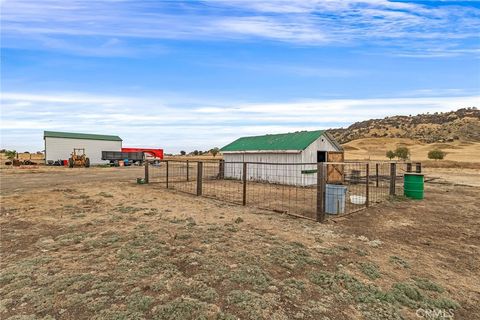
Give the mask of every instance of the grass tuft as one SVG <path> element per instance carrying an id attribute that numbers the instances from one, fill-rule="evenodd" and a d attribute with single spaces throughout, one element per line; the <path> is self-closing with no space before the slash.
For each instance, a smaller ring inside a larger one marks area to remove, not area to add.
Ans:
<path id="1" fill-rule="evenodd" d="M 423 278 L 414 277 L 413 280 L 415 281 L 415 285 L 419 288 L 424 290 L 437 292 L 440 293 L 441 293 L 445 290 L 441 286 L 427 279 Z"/>
<path id="2" fill-rule="evenodd" d="M 362 272 L 366 275 L 367 275 L 369 279 L 374 280 L 380 278 L 381 276 L 378 266 L 370 262 L 365 262 L 367 263 L 360 263 L 359 267 Z"/>
<path id="3" fill-rule="evenodd" d="M 410 266 L 408 262 L 402 258 L 397 256 L 390 256 L 389 261 L 391 263 L 397 266 L 404 268 L 409 268 Z"/>

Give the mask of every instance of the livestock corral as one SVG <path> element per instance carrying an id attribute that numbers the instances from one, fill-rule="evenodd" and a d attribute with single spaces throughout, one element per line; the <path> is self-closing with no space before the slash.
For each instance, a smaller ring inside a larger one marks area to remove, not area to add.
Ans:
<path id="1" fill-rule="evenodd" d="M 145 180 L 153 185 L 181 191 L 194 195 L 203 196 L 241 205 L 247 205 L 303 217 L 314 220 L 321 221 L 325 218 L 325 214 L 348 214 L 391 199 L 403 195 L 403 173 L 415 171 L 421 173 L 421 163 L 399 162 L 352 162 L 330 163 L 273 163 L 251 162 L 229 162 L 222 160 L 198 161 L 176 160 L 164 160 L 145 166 Z"/>
<path id="2" fill-rule="evenodd" d="M 427 180 L 425 200 L 415 201 L 397 197 L 353 214 L 343 215 L 317 223 L 253 206 L 253 195 L 247 193 L 246 206 L 175 191 L 179 187 L 194 193 L 197 184 L 169 180 L 169 191 L 164 183 L 154 183 L 166 170 L 166 162 L 157 166 L 149 165 L 150 184 L 138 184 L 136 180 L 144 177 L 144 167 L 80 168 L 46 167 L 34 169 L 9 168 L 1 170 L 1 203 L 0 318 L 6 319 L 411 319 L 434 314 L 436 318 L 477 319 L 479 313 L 480 272 L 477 258 L 480 254 L 478 186 L 456 185 L 450 180 Z M 202 191 L 206 195 L 231 184 L 234 191 L 243 190 L 243 181 L 226 177 L 222 180 L 203 180 Z M 246 186 L 249 193 L 258 183 L 287 194 L 316 188 L 249 181 Z M 190 163 L 191 167 L 169 162 L 169 173 L 180 172 L 195 180 L 199 163 Z M 204 165 L 203 176 L 208 177 L 220 173 L 218 163 Z M 464 173 L 466 184 L 479 178 L 478 168 Z M 371 169 L 370 188 L 375 186 L 375 169 Z M 263 202 L 276 193 L 262 187 L 266 191 Z M 352 180 L 351 172 L 345 166 L 344 179 Z M 358 189 L 367 187 L 361 173 Z M 231 195 L 240 204 L 242 192 Z M 445 172 L 444 179 L 452 177 L 452 172 Z M 456 177 L 462 174 L 462 169 L 455 169 Z M 428 168 L 431 178 L 436 170 Z M 255 167 L 248 164 L 247 171 Z"/>

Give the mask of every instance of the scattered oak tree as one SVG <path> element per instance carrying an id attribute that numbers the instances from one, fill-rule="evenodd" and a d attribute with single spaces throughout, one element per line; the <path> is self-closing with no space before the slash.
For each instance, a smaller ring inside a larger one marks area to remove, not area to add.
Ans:
<path id="1" fill-rule="evenodd" d="M 396 156 L 394 151 L 390 150 L 386 152 L 386 157 L 390 159 L 391 161 Z"/>
<path id="2" fill-rule="evenodd" d="M 16 157 L 16 150 L 6 150 L 5 153 L 5 157 L 6 155 L 7 159 L 12 160 Z"/>
<path id="3" fill-rule="evenodd" d="M 445 155 L 446 157 L 446 152 L 436 149 L 428 152 L 428 157 L 429 159 L 440 160 L 444 159 Z"/>
<path id="4" fill-rule="evenodd" d="M 217 157 L 215 156 L 219 153 L 219 149 L 220 148 L 216 147 L 212 149 L 211 148 L 210 153 L 214 156 L 212 157 Z"/>
<path id="5" fill-rule="evenodd" d="M 181 152 L 180 150 L 180 155 L 185 156 L 186 155 L 186 151 L 182 150 Z"/>
<path id="6" fill-rule="evenodd" d="M 13 161 L 15 158 L 17 154 L 16 150 L 4 150 L 4 153 L 7 159 L 10 160 L 11 160 L 11 164 L 13 165 Z"/>
<path id="7" fill-rule="evenodd" d="M 410 154 L 410 152 L 408 148 L 406 147 L 397 147 L 397 150 L 396 148 L 395 153 L 396 157 L 402 160 L 407 160 L 409 158 Z"/>

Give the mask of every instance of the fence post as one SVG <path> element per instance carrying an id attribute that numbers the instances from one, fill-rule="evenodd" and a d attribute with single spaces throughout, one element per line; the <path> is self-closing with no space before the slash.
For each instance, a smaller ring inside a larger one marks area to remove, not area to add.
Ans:
<path id="1" fill-rule="evenodd" d="M 202 195 L 203 171 L 203 162 L 199 161 L 198 160 L 197 167 L 197 196 L 201 196 Z"/>
<path id="2" fill-rule="evenodd" d="M 421 173 L 422 171 L 422 165 L 419 161 L 417 164 L 416 162 L 416 173 Z"/>
<path id="3" fill-rule="evenodd" d="M 412 163 L 407 163 L 407 167 L 406 170 L 407 172 L 411 172 L 412 170 Z"/>
<path id="4" fill-rule="evenodd" d="M 186 181 L 189 182 L 189 160 L 186 160 L 186 166 L 187 164 L 186 171 Z"/>
<path id="5" fill-rule="evenodd" d="M 169 186 L 169 162 L 167 159 L 166 164 L 166 187 L 168 190 Z"/>
<path id="6" fill-rule="evenodd" d="M 243 170 L 242 174 L 243 186 L 243 192 L 242 205 L 245 206 L 246 204 L 247 180 L 247 162 L 243 162 Z"/>
<path id="7" fill-rule="evenodd" d="M 325 218 L 325 185 L 326 181 L 325 176 L 325 168 L 324 163 L 318 163 L 317 166 L 317 200 L 316 217 L 316 221 L 319 222 L 323 222 Z"/>
<path id="8" fill-rule="evenodd" d="M 376 187 L 379 187 L 379 163 L 376 163 Z"/>
<path id="9" fill-rule="evenodd" d="M 145 161 L 145 172 L 144 176 L 145 174 L 144 179 L 145 183 L 149 183 L 149 162 L 147 161 Z"/>
<path id="10" fill-rule="evenodd" d="M 396 163 L 391 163 L 390 166 L 390 188 L 389 193 L 391 196 L 395 196 L 396 172 Z"/>
<path id="11" fill-rule="evenodd" d="M 225 162 L 223 159 L 219 161 L 219 170 L 218 179 L 222 180 L 224 179 L 225 167 Z"/>
<path id="12" fill-rule="evenodd" d="M 369 186 L 370 178 L 369 163 L 366 163 L 366 207 L 369 207 Z"/>

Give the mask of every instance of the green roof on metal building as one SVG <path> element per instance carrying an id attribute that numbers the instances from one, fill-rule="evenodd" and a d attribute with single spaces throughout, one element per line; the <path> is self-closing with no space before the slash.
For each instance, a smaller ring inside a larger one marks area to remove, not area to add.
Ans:
<path id="1" fill-rule="evenodd" d="M 260 136 L 244 137 L 238 139 L 220 149 L 221 152 L 238 151 L 250 151 L 265 150 L 269 151 L 292 150 L 304 150 L 317 139 L 324 134 L 324 130 L 319 130 L 315 131 L 303 131 L 281 134 L 272 134 Z"/>
<path id="2" fill-rule="evenodd" d="M 117 141 L 122 141 L 122 140 L 119 136 L 111 135 L 86 134 L 82 133 L 61 132 L 51 131 L 44 131 L 44 138 L 49 137 L 58 138 L 79 139 L 96 140 Z"/>

